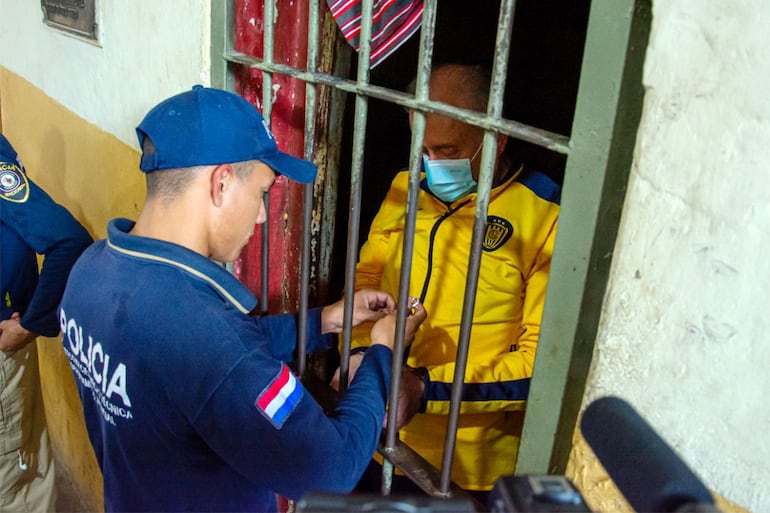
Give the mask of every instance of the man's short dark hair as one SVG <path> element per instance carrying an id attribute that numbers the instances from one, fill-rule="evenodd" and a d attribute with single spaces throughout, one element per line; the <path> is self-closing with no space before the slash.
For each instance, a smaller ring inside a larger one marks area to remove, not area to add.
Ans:
<path id="1" fill-rule="evenodd" d="M 179 196 L 187 187 L 193 175 L 200 170 L 209 166 L 199 166 L 186 168 L 159 170 L 146 173 L 146 178 L 147 196 L 159 198 L 165 201 L 172 200 Z M 251 173 L 253 167 L 249 161 L 243 162 L 231 163 L 235 176 L 240 180 L 245 180 Z M 143 144 L 143 153 L 147 154 L 154 151 L 154 146 L 149 137 L 145 137 Z"/>

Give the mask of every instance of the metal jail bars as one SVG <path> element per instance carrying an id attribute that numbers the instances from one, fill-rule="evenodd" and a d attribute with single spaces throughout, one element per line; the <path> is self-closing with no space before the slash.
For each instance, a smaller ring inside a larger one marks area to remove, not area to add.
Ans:
<path id="1" fill-rule="evenodd" d="M 645 93 L 641 79 L 652 16 L 651 0 L 591 0 L 575 110 L 569 138 L 501 117 L 494 90 L 486 116 L 426 100 L 426 71 L 430 66 L 437 0 L 426 0 L 422 23 L 422 51 L 418 66 L 418 88 L 413 95 L 369 84 L 369 67 L 360 64 L 354 81 L 317 69 L 318 39 L 315 35 L 322 1 L 309 0 L 307 64 L 303 67 L 273 62 L 273 24 L 275 7 L 305 3 L 268 0 L 265 4 L 263 58 L 258 58 L 235 50 L 235 0 L 211 0 L 211 85 L 230 90 L 235 90 L 234 69 L 246 68 L 263 71 L 263 114 L 270 120 L 272 76 L 291 77 L 307 84 L 304 157 L 312 158 L 314 119 L 319 119 L 317 93 L 319 85 L 356 95 L 356 132 L 361 132 L 354 141 L 351 186 L 351 217 L 356 218 L 355 206 L 360 204 L 362 163 L 368 99 L 375 98 L 415 111 L 415 121 L 411 152 L 409 201 L 413 201 L 420 142 L 424 128 L 424 112 L 440 113 L 486 129 L 476 222 L 477 226 L 487 204 L 494 133 L 501 133 L 566 156 L 559 231 L 553 255 L 537 355 L 515 473 L 564 473 L 592 359 L 592 354 L 630 167 Z M 381 449 L 386 458 L 419 483 L 430 495 L 441 496 L 452 492 L 448 468 L 422 470 L 401 444 L 387 444 L 393 435 L 386 432 Z M 514 9 L 513 1 L 501 0 L 493 90 L 502 88 Z M 476 225 L 465 296 L 463 334 L 467 339 L 468 321 L 473 301 L 478 239 Z M 358 237 L 358 225 L 355 219 L 350 222 L 347 245 L 346 292 L 351 287 Z M 365 0 L 360 60 L 367 64 L 373 0 Z M 303 215 L 302 292 L 307 290 L 307 215 Z M 266 279 L 262 279 L 262 304 L 267 305 Z M 300 310 L 306 309 L 308 299 L 304 292 Z M 412 210 L 406 223 L 414 223 Z M 344 331 L 349 344 L 350 326 Z M 302 360 L 300 372 L 306 374 Z M 310 199 L 305 195 L 305 210 Z"/>
<path id="2" fill-rule="evenodd" d="M 396 466 L 432 497 L 464 497 L 464 493 L 450 478 L 463 380 L 466 365 L 483 239 L 491 188 L 497 143 L 496 135 L 502 133 L 562 154 L 569 153 L 569 138 L 501 117 L 516 0 L 502 0 L 500 9 L 492 81 L 487 112 L 479 113 L 428 100 L 428 83 L 431 69 L 437 6 L 437 1 L 425 1 L 420 34 L 420 51 L 414 95 L 369 84 L 369 63 L 373 0 L 363 0 L 358 67 L 354 81 L 318 71 L 320 0 L 310 0 L 308 8 L 308 36 L 306 69 L 273 62 L 275 3 L 267 0 L 264 5 L 264 38 L 262 59 L 234 50 L 232 29 L 234 1 L 227 1 L 214 15 L 225 29 L 221 38 L 214 40 L 212 54 L 222 58 L 224 65 L 219 68 L 221 83 L 233 89 L 232 67 L 239 65 L 263 71 L 262 107 L 265 120 L 270 121 L 273 101 L 273 73 L 299 79 L 305 83 L 305 124 L 304 159 L 313 160 L 317 109 L 317 93 L 320 85 L 355 95 L 355 113 L 345 280 L 345 312 L 342 344 L 340 386 L 344 387 L 347 382 L 351 340 L 352 306 L 359 234 L 359 219 L 364 161 L 364 148 L 369 97 L 397 104 L 414 112 L 410 157 L 406 224 L 400 285 L 398 294 L 397 337 L 394 348 L 390 405 L 397 402 L 404 349 L 403 330 L 407 313 L 408 287 L 415 230 L 417 195 L 419 186 L 426 112 L 440 113 L 485 129 L 471 251 L 465 288 L 461 329 L 442 468 L 435 469 L 411 449 L 398 441 L 395 426 L 396 408 L 389 408 L 388 425 L 379 449 L 384 458 L 386 474 Z M 304 186 L 302 213 L 303 222 L 300 291 L 299 333 L 306 333 L 308 307 L 313 183 Z M 307 375 L 305 355 L 306 342 L 302 336 L 298 341 L 299 353 L 298 372 L 320 402 L 334 401 L 336 395 L 313 385 L 315 378 Z M 261 304 L 266 308 L 268 295 L 267 260 L 269 249 L 266 231 L 262 231 L 262 277 Z M 389 475 L 383 475 L 383 494 L 389 494 Z"/>

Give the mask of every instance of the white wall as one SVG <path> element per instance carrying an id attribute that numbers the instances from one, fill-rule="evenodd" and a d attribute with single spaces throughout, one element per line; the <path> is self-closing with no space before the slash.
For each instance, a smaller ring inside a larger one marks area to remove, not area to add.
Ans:
<path id="1" fill-rule="evenodd" d="M 770 185 L 770 57 L 770 3 L 744 0 L 653 0 L 653 28 L 644 72 L 645 104 L 627 196 L 586 400 L 610 393 L 625 397 L 682 456 L 710 488 L 756 513 L 770 512 L 770 335 L 770 262 Z"/>
<path id="2" fill-rule="evenodd" d="M 134 129 L 146 112 L 160 100 L 189 88 L 196 83 L 209 84 L 210 0 L 143 0 L 117 1 L 97 0 L 100 46 L 81 41 L 45 24 L 39 0 L 0 0 L 0 65 L 25 78 L 70 110 L 128 144 L 137 147 Z"/>

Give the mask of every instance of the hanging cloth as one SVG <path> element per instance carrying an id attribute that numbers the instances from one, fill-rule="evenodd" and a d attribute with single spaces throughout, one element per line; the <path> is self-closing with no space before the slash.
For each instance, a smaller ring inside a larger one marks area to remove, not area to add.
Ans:
<path id="1" fill-rule="evenodd" d="M 423 0 L 375 0 L 373 5 L 372 24 L 372 35 L 370 49 L 370 67 L 373 68 L 391 54 L 413 35 L 420 26 L 423 8 Z M 328 5 L 335 20 L 348 43 L 357 51 L 359 50 L 362 4 L 361 0 L 327 0 Z"/>

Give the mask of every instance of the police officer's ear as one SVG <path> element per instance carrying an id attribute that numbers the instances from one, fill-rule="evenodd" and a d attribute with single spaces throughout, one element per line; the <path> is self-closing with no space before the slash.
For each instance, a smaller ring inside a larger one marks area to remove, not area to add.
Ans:
<path id="1" fill-rule="evenodd" d="M 225 196 L 235 184 L 234 176 L 234 172 L 230 164 L 221 164 L 211 169 L 209 178 L 210 196 L 213 204 L 217 207 L 222 206 Z"/>

